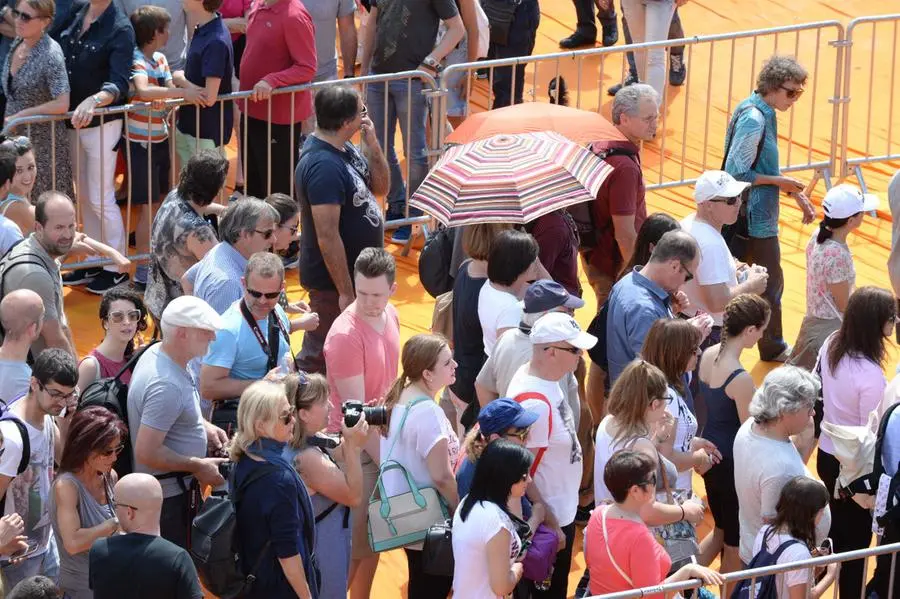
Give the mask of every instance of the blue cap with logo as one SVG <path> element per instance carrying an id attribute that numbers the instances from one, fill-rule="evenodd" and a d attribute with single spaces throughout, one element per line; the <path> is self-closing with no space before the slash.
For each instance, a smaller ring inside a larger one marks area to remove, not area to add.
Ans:
<path id="1" fill-rule="evenodd" d="M 561 306 L 574 310 L 583 307 L 586 303 L 580 298 L 571 294 L 560 284 L 551 280 L 544 279 L 533 282 L 527 289 L 522 303 L 524 312 L 531 314 L 550 311 Z"/>
<path id="2" fill-rule="evenodd" d="M 491 402 L 481 409 L 478 418 L 479 427 L 482 435 L 498 434 L 509 428 L 526 428 L 532 425 L 538 418 L 538 414 L 524 409 L 521 405 L 512 399 L 506 398 L 500 398 Z"/>

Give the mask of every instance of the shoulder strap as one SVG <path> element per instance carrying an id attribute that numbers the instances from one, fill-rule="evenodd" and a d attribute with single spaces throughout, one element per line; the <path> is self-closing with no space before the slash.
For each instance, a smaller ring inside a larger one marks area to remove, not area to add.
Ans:
<path id="1" fill-rule="evenodd" d="M 785 550 L 791 546 L 795 544 L 799 544 L 801 542 L 795 539 L 790 539 L 780 544 L 776 550 L 772 553 L 773 559 L 773 563 L 777 563 L 778 560 Z"/>
<path id="2" fill-rule="evenodd" d="M 726 379 L 724 383 L 722 384 L 721 388 L 723 389 L 729 385 L 737 376 L 747 371 L 743 368 L 738 368 L 731 373 Z"/>
<path id="3" fill-rule="evenodd" d="M 620 575 L 629 585 L 633 586 L 633 581 L 621 568 L 616 561 L 611 551 L 609 543 L 609 538 L 606 519 L 608 510 L 611 507 L 608 505 L 601 508 L 601 518 L 605 547 L 610 561 L 616 570 Z"/>
<path id="4" fill-rule="evenodd" d="M 734 131 L 738 118 L 743 114 L 756 107 L 749 103 L 734 114 L 728 128 L 726 148 L 724 149 L 721 170 L 725 171 L 725 166 L 734 136 Z M 764 144 L 766 131 L 765 124 L 765 120 L 763 120 L 763 130 L 759 141 L 755 158 L 751 165 L 751 169 L 755 168 L 757 164 Z"/>
<path id="5" fill-rule="evenodd" d="M 403 415 L 396 435 L 393 442 L 390 447 L 386 457 L 382 461 L 382 465 L 388 462 L 395 446 L 400 437 L 407 418 L 413 407 L 425 401 L 433 401 L 431 398 L 419 397 L 406 404 L 406 409 Z"/>
<path id="6" fill-rule="evenodd" d="M 553 417 L 553 408 L 546 396 L 537 392 L 526 392 L 518 395 L 513 398 L 518 404 L 531 399 L 542 401 L 548 406 L 548 445 L 552 437 Z M 543 447 L 538 449 L 533 462 L 530 473 L 533 478 L 541 461 L 546 451 L 547 447 Z"/>
<path id="7" fill-rule="evenodd" d="M 159 342 L 159 340 L 151 340 L 148 344 L 133 353 L 120 370 L 113 378 L 118 381 L 127 372 L 132 370 L 142 355 L 151 347 Z"/>
<path id="8" fill-rule="evenodd" d="M 30 437 L 26 425 L 17 417 L 9 415 L 5 415 L 0 421 L 10 421 L 14 423 L 18 429 L 22 440 L 22 452 L 16 474 L 21 475 L 28 468 L 31 450 L 30 443 Z M 6 492 L 0 499 L 0 515 L 5 514 Z M 7 493 L 9 490 L 9 486 L 7 486 Z"/>

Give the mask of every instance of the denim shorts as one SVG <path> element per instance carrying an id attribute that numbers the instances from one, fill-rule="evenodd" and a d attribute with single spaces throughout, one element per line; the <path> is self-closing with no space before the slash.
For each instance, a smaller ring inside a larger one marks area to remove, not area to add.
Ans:
<path id="1" fill-rule="evenodd" d="M 442 86 L 448 89 L 447 116 L 454 117 L 462 117 L 466 115 L 467 104 L 467 100 L 463 93 L 465 89 L 460 89 L 459 85 L 461 81 L 465 81 L 470 72 L 467 70 L 452 71 L 448 76 L 443 77 L 441 82 Z M 444 64 L 445 68 L 452 65 L 465 63 L 467 60 L 467 45 L 465 37 L 454 50 L 445 57 Z"/>

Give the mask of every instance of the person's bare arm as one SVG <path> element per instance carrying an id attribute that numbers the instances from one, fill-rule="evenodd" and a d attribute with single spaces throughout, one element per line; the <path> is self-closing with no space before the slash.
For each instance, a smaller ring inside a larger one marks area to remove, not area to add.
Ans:
<path id="1" fill-rule="evenodd" d="M 344 77 L 351 77 L 355 76 L 355 70 L 356 56 L 358 45 L 358 37 L 355 22 L 355 15 L 353 13 L 346 15 L 337 18 L 338 31 L 343 67 Z"/>
<path id="2" fill-rule="evenodd" d="M 230 369 L 222 367 L 203 364 L 200 371 L 199 386 L 200 393 L 204 398 L 212 401 L 233 399 L 240 397 L 244 390 L 252 384 L 255 380 L 243 380 L 235 379 L 230 377 Z"/>
<path id="3" fill-rule="evenodd" d="M 850 281 L 843 281 L 836 283 L 826 283 L 826 288 L 833 298 L 834 300 L 835 306 L 842 315 L 845 312 L 851 291 Z"/>
<path id="4" fill-rule="evenodd" d="M 521 562 L 510 563 L 509 551 L 511 536 L 507 529 L 502 528 L 486 543 L 486 549 L 488 565 L 488 576 L 490 589 L 495 595 L 504 597 L 513 591 L 522 576 L 523 566 Z"/>
<path id="5" fill-rule="evenodd" d="M 478 52 L 477 43 L 479 37 L 478 30 L 477 14 L 475 2 L 479 0 L 461 0 L 458 2 L 459 14 L 463 22 L 467 41 L 467 62 L 475 62 L 479 57 L 477 56 Z"/>
<path id="6" fill-rule="evenodd" d="M 78 368 L 78 380 L 77 385 L 79 389 L 83 390 L 87 388 L 87 386 L 98 379 L 100 375 L 99 364 L 98 360 L 92 356 L 88 356 L 83 359 Z"/>
<path id="7" fill-rule="evenodd" d="M 173 79 L 168 82 L 172 85 L 166 86 L 161 86 L 150 84 L 149 79 L 146 75 L 135 75 L 132 76 L 132 80 L 135 90 L 135 100 L 140 101 L 163 100 L 177 98 L 183 98 L 189 102 L 203 103 L 205 100 L 205 90 L 202 88 L 190 87 L 182 88 L 175 86 Z"/>
<path id="8" fill-rule="evenodd" d="M 69 328 L 62 325 L 58 320 L 45 320 L 41 332 L 41 336 L 44 341 L 47 348 L 59 348 L 64 350 L 73 355 L 77 355 L 74 346 Z"/>
<path id="9" fill-rule="evenodd" d="M 93 527 L 83 527 L 78 511 L 78 490 L 70 480 L 58 479 L 53 487 L 56 509 L 56 516 L 58 527 L 58 537 L 66 551 L 71 555 L 77 555 L 88 551 L 95 540 L 113 535 L 118 528 L 118 523 L 115 518 L 110 518 Z"/>
<path id="10" fill-rule="evenodd" d="M 347 262 L 346 251 L 339 230 L 339 222 L 341 210 L 341 206 L 336 204 L 321 204 L 311 206 L 311 211 L 319 247 L 328 271 L 340 297 L 340 309 L 342 310 L 354 300 L 355 294 Z"/>
<path id="11" fill-rule="evenodd" d="M 343 466 L 341 469 L 318 450 L 309 450 L 301 452 L 297 457 L 295 462 L 297 469 L 307 486 L 315 492 L 343 505 L 357 507 L 363 500 L 363 479 L 360 456 L 362 443 L 367 439 L 364 431 L 369 430 L 364 418 L 360 418 L 356 425 L 351 429 L 342 428 L 344 433 L 342 444 L 338 447 Z"/>
<path id="12" fill-rule="evenodd" d="M 369 165 L 370 179 L 370 189 L 375 196 L 384 196 L 390 191 L 390 170 L 387 160 L 377 139 L 371 117 L 367 116 L 362 120 L 361 129 L 362 139 L 361 150 Z"/>
<path id="13" fill-rule="evenodd" d="M 448 442 L 445 438 L 437 442 L 429 452 L 426 458 L 426 463 L 429 474 L 441 496 L 446 500 L 452 514 L 459 503 L 458 491 L 455 477 L 450 464 Z"/>
<path id="14" fill-rule="evenodd" d="M 440 41 L 431 52 L 431 56 L 440 63 L 458 44 L 464 37 L 466 30 L 460 15 L 457 15 L 449 19 L 443 20 L 447 27 L 447 31 Z"/>
<path id="15" fill-rule="evenodd" d="M 635 228 L 635 217 L 632 213 L 631 215 L 611 215 L 611 219 L 613 224 L 614 236 L 622 256 L 623 263 L 628 263 L 633 253 L 637 236 L 637 232 Z"/>
<path id="16" fill-rule="evenodd" d="M 482 408 L 499 397 L 498 393 L 492 391 L 476 382 L 475 387 L 476 394 L 479 404 Z"/>
<path id="17" fill-rule="evenodd" d="M 149 468 L 165 472 L 191 472 L 201 484 L 216 486 L 221 485 L 224 481 L 218 471 L 218 465 L 228 460 L 224 458 L 203 458 L 183 456 L 170 449 L 163 444 L 167 433 L 144 425 L 140 425 L 135 445 L 135 461 Z"/>

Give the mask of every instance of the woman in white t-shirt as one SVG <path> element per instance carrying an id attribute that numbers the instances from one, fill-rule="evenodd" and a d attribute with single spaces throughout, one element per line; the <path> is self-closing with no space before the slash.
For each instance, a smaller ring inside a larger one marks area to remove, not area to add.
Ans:
<path id="1" fill-rule="evenodd" d="M 658 452 L 674 463 L 678 471 L 677 481 L 673 488 L 690 493 L 692 488 L 692 468 L 702 474 L 721 459 L 721 454 L 713 443 L 696 436 L 698 425 L 690 390 L 687 383 L 688 373 L 695 370 L 700 350 L 701 332 L 686 319 L 668 318 L 655 321 L 645 338 L 641 353 L 642 358 L 660 369 L 666 377 L 668 385 L 666 411 L 662 418 L 659 434 L 656 438 Z"/>
<path id="2" fill-rule="evenodd" d="M 523 574 L 522 564 L 518 561 L 523 552 L 523 544 L 511 517 L 508 505 L 514 502 L 520 502 L 530 482 L 529 470 L 533 461 L 533 454 L 522 446 L 509 441 L 498 439 L 488 444 L 477 463 L 471 489 L 453 518 L 452 535 L 453 554 L 455 559 L 453 583 L 454 596 L 469 599 L 499 599 L 511 593 Z"/>
<path id="3" fill-rule="evenodd" d="M 851 294 L 854 289 L 856 276 L 852 254 L 847 243 L 849 234 L 860 227 L 866 211 L 877 207 L 877 197 L 862 194 L 859 189 L 849 185 L 838 185 L 828 191 L 823 201 L 824 216 L 817 231 L 810 239 L 806 247 L 807 274 L 806 283 L 806 312 L 788 363 L 811 370 L 814 366 L 820 349 L 826 338 L 839 328 Z"/>
<path id="4" fill-rule="evenodd" d="M 402 349 L 401 358 L 402 373 L 386 395 L 385 406 L 388 411 L 387 437 L 381 439 L 381 464 L 391 459 L 402 465 L 418 487 L 433 487 L 447 503 L 450 513 L 454 513 L 459 501 L 454 471 L 459 451 L 459 442 L 453 427 L 435 400 L 437 393 L 455 380 L 456 363 L 446 339 L 439 335 L 419 334 L 409 339 Z M 425 573 L 422 568 L 421 545 L 405 547 L 409 572 L 408 599 L 447 597 L 451 589 L 451 577 L 434 576 Z M 395 469 L 381 475 L 387 497 L 410 491 L 408 484 L 400 471 Z"/>
<path id="5" fill-rule="evenodd" d="M 771 524 L 762 527 L 756 536 L 753 547 L 754 560 L 758 557 L 764 546 L 768 554 L 773 554 L 785 545 L 775 564 L 782 565 L 809 559 L 820 554 L 816 544 L 816 526 L 823 519 L 828 502 L 828 492 L 822 483 L 804 476 L 797 476 L 786 483 L 782 489 L 776 508 L 776 514 Z M 816 583 L 812 569 L 799 569 L 777 574 L 775 580 L 778 599 L 818 599 L 834 582 L 837 564 L 827 565 L 824 577 Z"/>
<path id="6" fill-rule="evenodd" d="M 490 356 L 498 338 L 505 330 L 519 326 L 522 314 L 522 310 L 519 304 L 530 282 L 543 277 L 547 273 L 540 264 L 538 244 L 530 234 L 514 229 L 501 232 L 496 238 L 491 246 L 487 267 L 488 281 L 480 290 L 478 301 L 478 314 L 483 333 L 484 350 L 486 355 Z"/>

